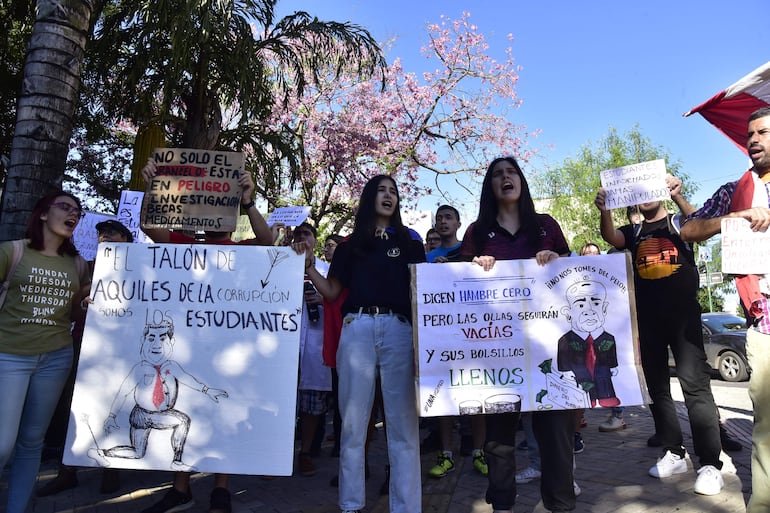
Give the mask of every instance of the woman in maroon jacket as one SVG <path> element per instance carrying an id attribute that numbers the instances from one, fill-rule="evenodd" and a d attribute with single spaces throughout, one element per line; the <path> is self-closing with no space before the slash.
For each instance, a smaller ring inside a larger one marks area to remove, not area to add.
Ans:
<path id="1" fill-rule="evenodd" d="M 535 258 L 541 266 L 556 258 L 569 255 L 568 245 L 558 224 L 550 215 L 537 213 L 527 183 L 517 162 L 512 156 L 494 159 L 488 167 L 482 186 L 478 219 L 467 228 L 460 251 L 460 256 L 490 270 L 497 260 L 526 259 Z M 575 489 L 573 485 L 573 452 L 574 412 L 570 410 L 552 410 L 533 413 L 533 428 L 540 448 L 541 468 L 541 494 L 544 505 L 550 511 L 572 511 L 575 507 Z M 515 435 L 520 413 L 488 414 L 485 452 L 489 469 L 486 499 L 493 507 L 494 513 L 512 512 L 516 496 Z"/>

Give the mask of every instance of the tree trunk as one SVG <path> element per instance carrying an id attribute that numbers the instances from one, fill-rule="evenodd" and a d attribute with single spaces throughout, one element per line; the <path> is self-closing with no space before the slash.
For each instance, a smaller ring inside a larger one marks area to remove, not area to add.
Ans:
<path id="1" fill-rule="evenodd" d="M 62 185 L 80 83 L 81 66 L 94 4 L 93 0 L 38 0 L 36 19 L 27 49 L 22 87 L 17 105 L 17 118 L 6 183 L 0 213 L 0 240 L 10 240 L 23 236 L 30 212 L 38 198 Z"/>

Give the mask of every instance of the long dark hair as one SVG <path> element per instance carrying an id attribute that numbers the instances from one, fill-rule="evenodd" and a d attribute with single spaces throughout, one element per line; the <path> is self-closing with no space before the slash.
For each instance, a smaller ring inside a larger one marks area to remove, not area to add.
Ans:
<path id="1" fill-rule="evenodd" d="M 29 247 L 36 250 L 41 251 L 45 249 L 43 230 L 43 222 L 40 217 L 49 211 L 51 204 L 55 202 L 56 198 L 63 196 L 71 198 L 82 212 L 82 205 L 80 201 L 77 197 L 70 193 L 59 190 L 56 190 L 39 199 L 34 206 L 29 219 L 25 235 L 30 240 Z M 58 255 L 64 255 L 77 256 L 79 253 L 71 239 L 67 237 L 57 249 Z"/>
<path id="2" fill-rule="evenodd" d="M 472 235 L 473 237 L 474 251 L 478 256 L 482 252 L 488 238 L 488 234 L 495 224 L 498 213 L 498 205 L 492 189 L 492 171 L 499 162 L 506 161 L 514 167 L 520 178 L 521 184 L 521 191 L 518 203 L 521 231 L 531 243 L 536 243 L 540 236 L 540 227 L 528 184 L 518 163 L 513 156 L 495 158 L 488 166 L 482 185 L 478 217 L 474 224 Z"/>
<path id="3" fill-rule="evenodd" d="M 350 238 L 350 243 L 354 254 L 360 255 L 369 252 L 374 246 L 374 234 L 377 227 L 376 206 L 376 201 L 378 186 L 382 180 L 389 180 L 396 188 L 396 206 L 390 220 L 390 225 L 393 229 L 398 240 L 399 247 L 406 248 L 411 238 L 408 228 L 403 225 L 400 212 L 400 197 L 395 179 L 387 175 L 377 175 L 370 179 L 363 188 L 355 218 L 354 228 Z"/>

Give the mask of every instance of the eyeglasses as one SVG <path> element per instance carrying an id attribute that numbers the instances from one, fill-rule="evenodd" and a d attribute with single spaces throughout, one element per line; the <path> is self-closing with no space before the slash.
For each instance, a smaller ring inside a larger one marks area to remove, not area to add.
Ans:
<path id="1" fill-rule="evenodd" d="M 77 217 L 81 219 L 85 217 L 86 214 L 78 207 L 65 202 L 54 202 L 49 205 L 59 209 L 65 212 L 66 214 L 75 213 Z"/>
<path id="2" fill-rule="evenodd" d="M 430 237 L 432 238 L 427 238 L 427 242 L 432 243 L 436 242 L 440 243 L 441 241 L 441 239 L 440 238 L 436 238 Z"/>

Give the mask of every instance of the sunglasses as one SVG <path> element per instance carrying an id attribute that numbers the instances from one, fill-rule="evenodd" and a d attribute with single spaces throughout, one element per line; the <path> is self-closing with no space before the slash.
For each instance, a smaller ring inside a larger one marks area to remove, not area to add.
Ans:
<path id="1" fill-rule="evenodd" d="M 65 212 L 66 214 L 75 213 L 77 217 L 81 219 L 85 217 L 86 214 L 78 207 L 65 202 L 55 202 L 50 204 L 50 206 L 55 207 Z"/>

